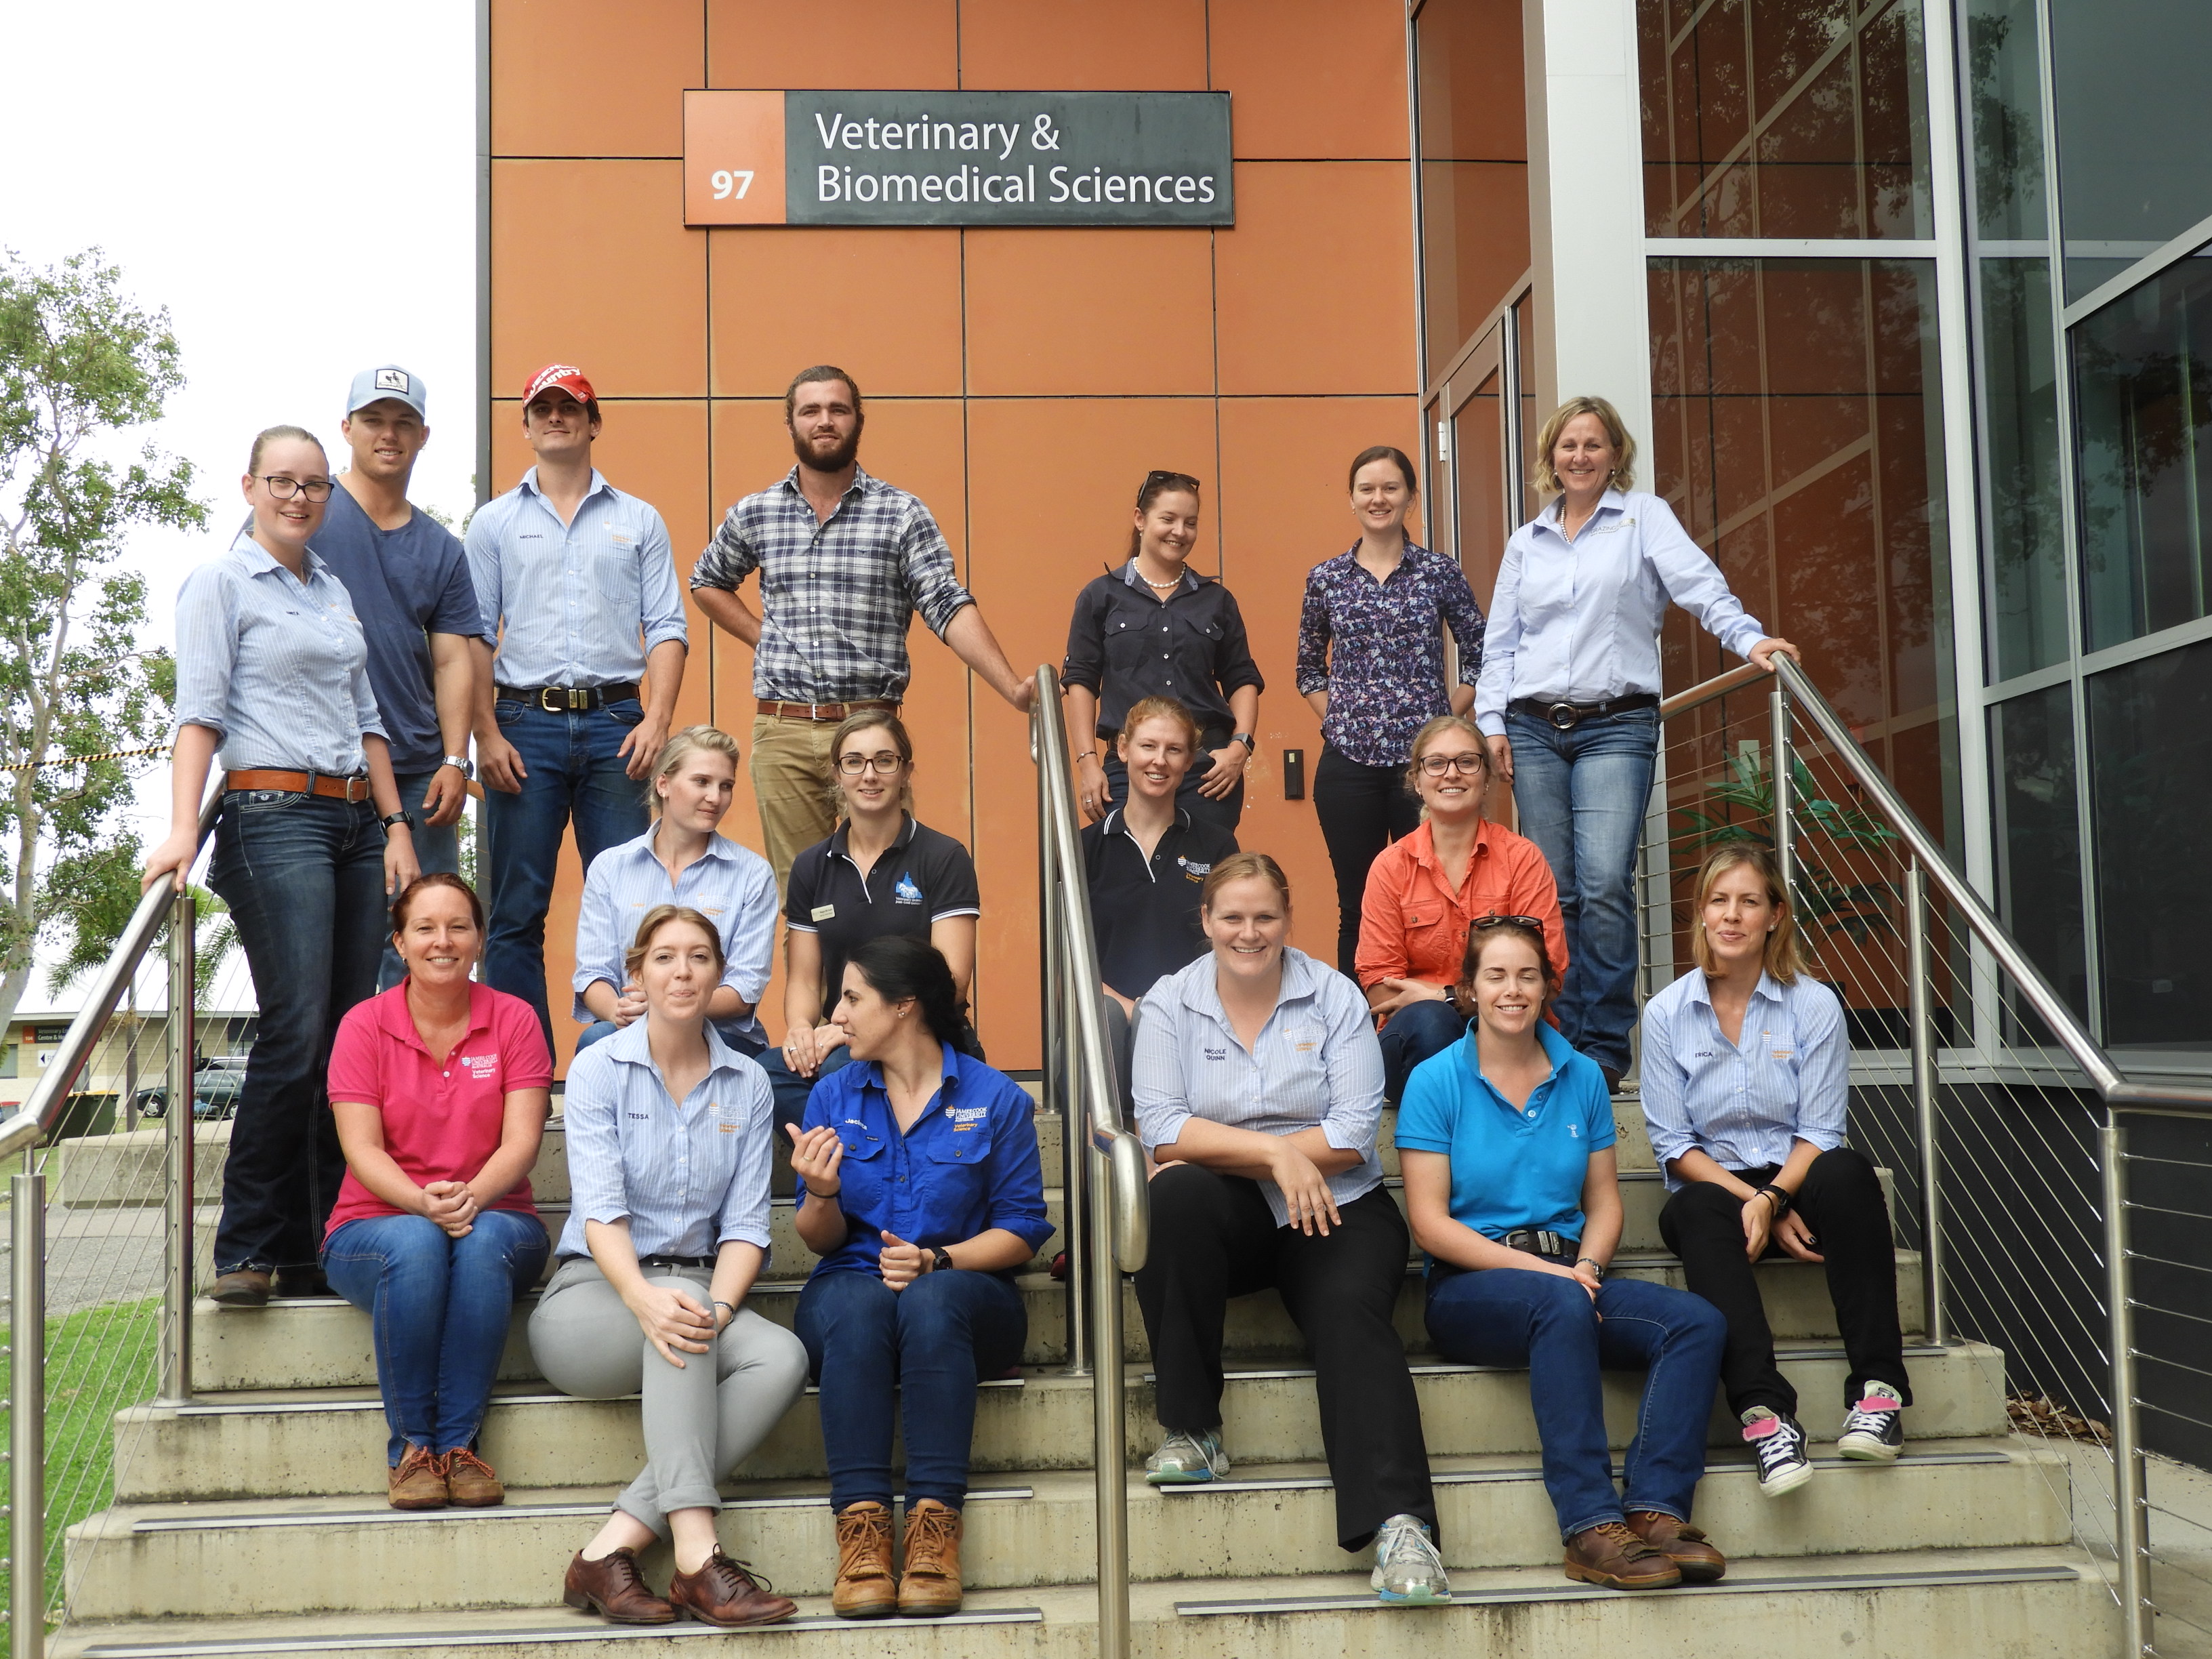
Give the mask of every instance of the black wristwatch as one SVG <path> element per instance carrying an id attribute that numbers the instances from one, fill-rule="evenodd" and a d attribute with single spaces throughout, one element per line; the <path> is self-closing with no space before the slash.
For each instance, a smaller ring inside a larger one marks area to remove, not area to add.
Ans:
<path id="1" fill-rule="evenodd" d="M 404 809 L 380 818 L 380 824 L 388 828 L 396 824 L 404 824 L 412 831 L 418 827 L 416 820 L 410 812 Z"/>
<path id="2" fill-rule="evenodd" d="M 1257 751 L 1254 735 L 1245 732 L 1231 732 L 1229 741 L 1242 744 L 1247 750 L 1249 757 Z"/>
<path id="3" fill-rule="evenodd" d="M 955 1265 L 947 1250 L 942 1247 L 935 1247 L 932 1253 L 933 1264 L 932 1272 L 951 1270 Z"/>
<path id="4" fill-rule="evenodd" d="M 1771 1221 L 1779 1221 L 1792 1208 L 1792 1200 L 1790 1193 L 1776 1185 L 1771 1183 L 1761 1188 L 1753 1196 L 1771 1195 L 1773 1201 Z"/>

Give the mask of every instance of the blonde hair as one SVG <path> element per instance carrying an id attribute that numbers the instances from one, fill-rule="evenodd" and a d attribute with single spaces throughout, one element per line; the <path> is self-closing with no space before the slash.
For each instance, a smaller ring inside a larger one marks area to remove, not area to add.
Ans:
<path id="1" fill-rule="evenodd" d="M 1739 866 L 1748 866 L 1760 878 L 1777 917 L 1764 945 L 1764 969 L 1781 984 L 1790 985 L 1808 966 L 1806 953 L 1776 856 L 1770 848 L 1749 842 L 1732 842 L 1714 849 L 1703 860 L 1695 880 L 1691 951 L 1695 966 L 1711 975 L 1715 969 L 1715 961 L 1706 934 L 1702 913 L 1721 877 Z"/>
<path id="2" fill-rule="evenodd" d="M 1637 446 L 1617 410 L 1607 399 L 1592 396 L 1577 396 L 1562 404 L 1544 422 L 1539 435 L 1530 475 L 1532 486 L 1543 495 L 1564 493 L 1552 459 L 1564 427 L 1583 414 L 1596 416 L 1617 452 L 1617 461 L 1607 482 L 1610 488 L 1625 490 L 1633 488 Z"/>
<path id="3" fill-rule="evenodd" d="M 741 758 L 739 747 L 735 739 L 713 725 L 701 724 L 681 729 L 669 738 L 659 752 L 653 772 L 654 781 L 672 778 L 689 755 L 703 749 L 724 756 L 730 760 L 734 773 Z M 656 817 L 663 811 L 663 802 L 658 788 L 649 788 L 649 804 Z"/>
<path id="4" fill-rule="evenodd" d="M 1468 715 L 1448 714 L 1432 718 L 1421 727 L 1413 738 L 1405 778 L 1407 792 L 1418 795 L 1418 782 L 1422 758 L 1427 746 L 1446 733 L 1457 730 L 1473 739 L 1482 759 L 1482 773 L 1486 783 L 1491 770 L 1487 742 L 1475 721 Z"/>
<path id="5" fill-rule="evenodd" d="M 649 953 L 653 938 L 664 927 L 675 922 L 687 922 L 702 930 L 713 951 L 718 981 L 727 963 L 717 927 L 708 916 L 690 907 L 665 904 L 652 908 L 641 921 L 633 942 L 624 953 L 625 975 L 634 980 Z"/>
<path id="6" fill-rule="evenodd" d="M 1218 891 L 1231 882 L 1254 878 L 1267 881 L 1275 888 L 1286 915 L 1290 909 L 1291 896 L 1287 878 L 1277 861 L 1265 853 L 1241 851 L 1215 862 L 1200 890 L 1200 910 L 1210 912 Z"/>

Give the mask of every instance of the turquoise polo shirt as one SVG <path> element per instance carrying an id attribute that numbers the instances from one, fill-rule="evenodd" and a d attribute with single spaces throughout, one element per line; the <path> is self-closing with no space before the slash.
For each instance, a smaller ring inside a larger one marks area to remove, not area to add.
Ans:
<path id="1" fill-rule="evenodd" d="M 1526 1112 L 1517 1110 L 1480 1073 L 1474 1030 L 1414 1068 L 1403 1093 L 1395 1138 L 1400 1150 L 1445 1154 L 1450 1160 L 1449 1212 L 1455 1219 L 1499 1243 L 1516 1228 L 1545 1229 L 1579 1239 L 1585 1225 L 1580 1202 L 1590 1153 L 1613 1146 L 1617 1139 L 1609 1097 L 1601 1070 L 1548 1026 L 1536 1028 L 1553 1073 L 1533 1090 Z"/>

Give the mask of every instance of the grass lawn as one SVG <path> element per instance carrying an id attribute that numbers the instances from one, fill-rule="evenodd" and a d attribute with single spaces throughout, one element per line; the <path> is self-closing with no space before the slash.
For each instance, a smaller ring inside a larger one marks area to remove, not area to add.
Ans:
<path id="1" fill-rule="evenodd" d="M 62 1541 L 66 1528 L 109 1504 L 112 1491 L 113 1413 L 120 1407 L 145 1401 L 154 1395 L 161 1302 L 155 1297 L 143 1301 L 112 1304 L 50 1320 L 46 1322 L 46 1598 L 51 1613 L 61 1600 Z M 0 1352 L 0 1384 L 12 1383 L 12 1355 Z M 4 1548 L 9 1561 L 17 1559 L 10 1516 Z M 9 1571 L 0 1569 L 0 1598 L 8 1595 Z M 0 1344 L 12 1343 L 12 1334 L 0 1329 Z"/>

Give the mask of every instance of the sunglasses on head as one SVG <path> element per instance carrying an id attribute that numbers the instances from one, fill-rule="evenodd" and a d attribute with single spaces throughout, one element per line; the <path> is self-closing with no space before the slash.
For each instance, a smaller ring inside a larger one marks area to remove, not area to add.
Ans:
<path id="1" fill-rule="evenodd" d="M 1137 506 L 1141 509 L 1146 503 L 1147 496 L 1164 488 L 1170 488 L 1197 494 L 1201 489 L 1198 480 L 1188 474 L 1173 471 L 1155 469 L 1148 473 L 1138 493 Z"/>
<path id="2" fill-rule="evenodd" d="M 1541 919 L 1525 915 L 1508 915 L 1493 914 L 1474 919 L 1468 926 L 1475 930 L 1486 930 L 1501 926 L 1517 926 L 1536 932 L 1540 935 L 1544 930 L 1544 924 Z"/>

